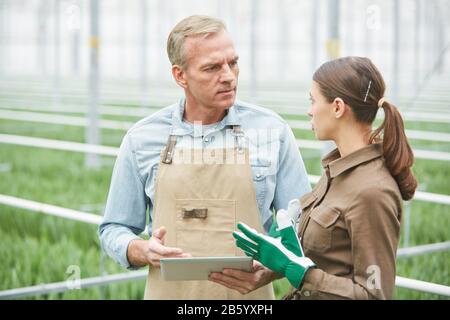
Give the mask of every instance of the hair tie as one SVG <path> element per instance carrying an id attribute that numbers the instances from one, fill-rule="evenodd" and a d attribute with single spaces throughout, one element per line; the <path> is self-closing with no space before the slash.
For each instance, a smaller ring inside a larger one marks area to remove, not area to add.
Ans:
<path id="1" fill-rule="evenodd" d="M 386 100 L 383 96 L 378 102 L 378 107 L 381 108 L 382 108 L 382 107 L 384 103 L 385 101 L 386 103 Z"/>

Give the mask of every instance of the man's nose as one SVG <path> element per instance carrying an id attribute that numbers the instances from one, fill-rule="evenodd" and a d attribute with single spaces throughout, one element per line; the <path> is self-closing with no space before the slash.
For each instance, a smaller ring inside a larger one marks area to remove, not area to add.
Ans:
<path id="1" fill-rule="evenodd" d="M 227 65 L 226 64 L 221 75 L 220 81 L 223 82 L 231 82 L 235 80 L 236 76 L 234 72 L 233 73 L 232 69 Z"/>

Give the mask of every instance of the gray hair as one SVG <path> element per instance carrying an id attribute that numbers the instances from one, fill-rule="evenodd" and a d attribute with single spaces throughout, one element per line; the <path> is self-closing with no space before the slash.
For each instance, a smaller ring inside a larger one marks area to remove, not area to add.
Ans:
<path id="1" fill-rule="evenodd" d="M 179 22 L 173 29 L 169 35 L 167 43 L 167 51 L 169 59 L 172 65 L 178 65 L 182 67 L 186 67 L 186 63 L 183 50 L 186 37 L 200 35 L 207 35 L 211 33 L 216 33 L 227 29 L 223 21 L 219 19 L 204 15 L 192 15 Z"/>

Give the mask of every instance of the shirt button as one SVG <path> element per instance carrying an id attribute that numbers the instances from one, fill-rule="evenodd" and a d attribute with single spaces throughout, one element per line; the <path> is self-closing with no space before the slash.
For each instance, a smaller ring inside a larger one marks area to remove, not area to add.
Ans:
<path id="1" fill-rule="evenodd" d="M 259 179 L 261 176 L 260 172 L 259 174 L 258 172 L 256 175 L 256 179 L 257 177 Z"/>
<path id="2" fill-rule="evenodd" d="M 205 138 L 204 141 L 204 142 L 208 143 L 209 142 L 209 138 Z"/>
<path id="3" fill-rule="evenodd" d="M 307 297 L 309 297 L 311 295 L 310 291 L 307 290 L 303 292 L 303 295 Z"/>

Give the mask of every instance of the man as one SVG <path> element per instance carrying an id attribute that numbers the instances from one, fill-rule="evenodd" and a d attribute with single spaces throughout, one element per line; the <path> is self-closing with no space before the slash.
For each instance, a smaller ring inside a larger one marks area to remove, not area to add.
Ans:
<path id="1" fill-rule="evenodd" d="M 272 223 L 272 209 L 286 208 L 289 200 L 299 197 L 310 190 L 306 172 L 292 132 L 285 121 L 274 113 L 259 107 L 235 101 L 238 76 L 238 56 L 224 24 L 219 20 L 205 16 L 191 16 L 178 23 L 169 35 L 167 49 L 175 81 L 184 91 L 186 98 L 138 122 L 124 137 L 114 169 L 103 222 L 100 226 L 99 233 L 102 246 L 109 255 L 124 267 L 133 268 L 150 265 L 145 295 L 145 299 L 273 299 L 273 289 L 270 283 L 276 277 L 273 272 L 255 263 L 253 273 L 244 272 L 212 281 L 164 281 L 160 278 L 159 259 L 165 257 L 211 256 L 232 256 L 244 254 L 235 246 L 232 234 L 238 221 L 242 221 L 260 231 L 268 231 Z M 144 240 L 137 236 L 145 228 L 147 207 L 150 213 L 149 226 L 150 240 Z"/>

